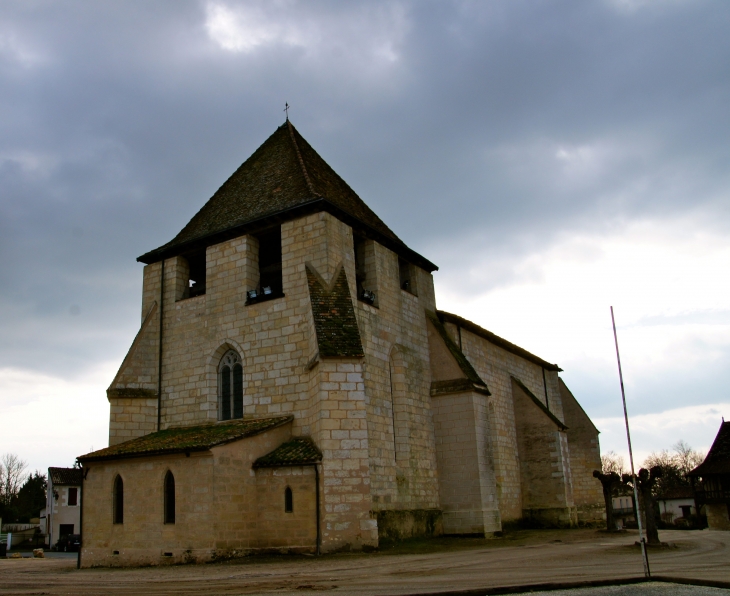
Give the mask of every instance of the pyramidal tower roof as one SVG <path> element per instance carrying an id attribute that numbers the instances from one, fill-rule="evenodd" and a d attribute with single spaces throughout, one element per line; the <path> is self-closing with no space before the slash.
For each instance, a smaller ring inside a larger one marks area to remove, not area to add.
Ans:
<path id="1" fill-rule="evenodd" d="M 168 243 L 139 257 L 138 260 L 147 264 L 214 244 L 279 223 L 312 213 L 326 211 L 419 266 L 429 271 L 438 269 L 435 265 L 405 245 L 387 225 L 381 220 L 307 142 L 288 119 L 248 158 L 216 192 L 181 231 Z"/>

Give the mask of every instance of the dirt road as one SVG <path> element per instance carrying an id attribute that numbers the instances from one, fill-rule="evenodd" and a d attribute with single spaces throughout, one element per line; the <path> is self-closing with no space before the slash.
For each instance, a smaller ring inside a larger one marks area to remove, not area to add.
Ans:
<path id="1" fill-rule="evenodd" d="M 641 576 L 643 572 L 639 550 L 633 544 L 637 537 L 636 532 L 610 536 L 593 530 L 565 530 L 561 531 L 518 531 L 499 539 L 445 539 L 413 543 L 369 554 L 344 554 L 320 557 L 255 557 L 215 564 L 131 569 L 91 569 L 76 571 L 74 561 L 61 559 L 0 560 L 0 594 L 47 595 L 71 594 L 112 596 L 133 594 L 170 595 L 297 594 L 313 591 L 327 591 L 331 594 L 355 594 L 359 596 L 420 593 L 554 582 L 566 582 Z M 651 569 L 654 575 L 725 581 L 730 581 L 730 532 L 705 531 L 661 531 L 661 539 L 675 546 L 650 552 Z"/>

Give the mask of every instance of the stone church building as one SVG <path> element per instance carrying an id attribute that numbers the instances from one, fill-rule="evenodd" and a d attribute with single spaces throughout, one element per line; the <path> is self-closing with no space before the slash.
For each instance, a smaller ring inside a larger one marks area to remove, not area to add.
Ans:
<path id="1" fill-rule="evenodd" d="M 110 404 L 109 447 L 79 457 L 84 476 L 82 512 L 82 566 L 150 564 L 212 560 L 264 550 L 319 552 L 378 547 L 379 540 L 434 534 L 492 535 L 508 524 L 523 521 L 552 526 L 573 526 L 582 520 L 601 519 L 603 501 L 600 483 L 591 474 L 600 467 L 598 432 L 558 374 L 562 369 L 456 315 L 436 310 L 432 273 L 438 267 L 406 245 L 325 162 L 288 120 L 231 176 L 173 240 L 137 259 L 145 264 L 140 329 L 107 392 Z"/>

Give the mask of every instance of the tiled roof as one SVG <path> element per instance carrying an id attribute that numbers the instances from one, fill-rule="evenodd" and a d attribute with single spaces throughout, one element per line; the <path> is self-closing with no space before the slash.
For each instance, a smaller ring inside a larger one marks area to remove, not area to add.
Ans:
<path id="1" fill-rule="evenodd" d="M 445 323 L 452 323 L 485 339 L 491 343 L 507 351 L 519 356 L 540 366 L 546 370 L 559 372 L 563 370 L 556 364 L 553 364 L 546 361 L 516 345 L 498 336 L 468 320 L 454 314 L 439 310 L 437 313 L 440 320 Z"/>
<path id="2" fill-rule="evenodd" d="M 727 422 L 723 421 L 716 437 L 703 463 L 687 474 L 690 476 L 721 475 L 730 474 L 730 421 Z"/>
<path id="3" fill-rule="evenodd" d="M 431 392 L 433 396 L 446 393 L 450 393 L 459 390 L 464 390 L 473 389 L 481 393 L 490 395 L 487 385 L 481 378 L 463 353 L 450 336 L 436 314 L 430 311 L 426 311 L 426 315 L 437 331 L 448 349 L 456 361 L 466 378 L 465 381 L 472 386 L 459 385 L 458 380 L 446 381 L 432 383 Z"/>
<path id="4" fill-rule="evenodd" d="M 82 483 L 83 470 L 79 468 L 63 468 L 51 467 L 48 469 L 50 481 L 54 485 L 61 485 L 80 486 Z"/>
<path id="5" fill-rule="evenodd" d="M 245 234 L 246 230 L 289 219 L 309 213 L 327 211 L 351 225 L 362 227 L 377 240 L 398 254 L 429 271 L 435 270 L 436 266 L 407 247 L 318 154 L 297 131 L 288 120 L 274 132 L 238 169 L 218 190 L 173 240 L 138 258 L 142 262 L 151 263 L 201 246 L 205 246 Z"/>
<path id="6" fill-rule="evenodd" d="M 322 459 L 322 454 L 312 440 L 308 437 L 296 437 L 281 445 L 272 452 L 257 459 L 253 466 L 255 468 L 308 465 L 320 462 Z"/>
<path id="7" fill-rule="evenodd" d="M 292 416 L 258 419 L 235 420 L 214 424 L 198 426 L 166 429 L 81 456 L 77 459 L 83 463 L 105 460 L 140 457 L 178 453 L 204 451 L 216 446 L 258 434 L 292 421 Z"/>
<path id="8" fill-rule="evenodd" d="M 335 280 L 331 289 L 326 288 L 322 279 L 307 265 L 306 270 L 320 357 L 362 357 L 364 354 L 353 305 L 344 268 L 340 267 L 339 271 L 335 275 Z"/>

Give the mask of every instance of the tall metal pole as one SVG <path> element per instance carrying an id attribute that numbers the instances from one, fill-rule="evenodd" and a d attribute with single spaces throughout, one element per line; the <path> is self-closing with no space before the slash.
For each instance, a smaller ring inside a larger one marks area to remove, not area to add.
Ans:
<path id="1" fill-rule="evenodd" d="M 610 307 L 616 351 L 624 413 L 626 430 L 630 461 L 634 498 L 636 504 L 637 518 L 645 577 L 651 577 L 643 528 L 641 519 L 642 507 L 638 496 L 637 479 L 635 472 L 629 426 L 623 379 L 618 345 L 616 328 L 614 316 L 613 307 Z"/>

